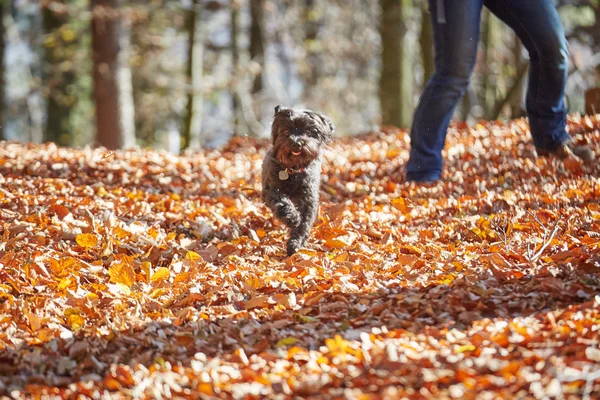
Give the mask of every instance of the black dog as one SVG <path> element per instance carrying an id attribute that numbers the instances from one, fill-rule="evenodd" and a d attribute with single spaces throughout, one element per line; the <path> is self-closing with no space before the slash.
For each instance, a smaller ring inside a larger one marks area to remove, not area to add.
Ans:
<path id="1" fill-rule="evenodd" d="M 334 127 L 330 119 L 319 113 L 308 110 L 294 110 L 277 105 L 272 126 L 272 148 L 268 150 L 262 167 L 262 199 L 275 215 L 280 220 L 292 230 L 287 246 L 287 255 L 291 255 L 304 245 L 318 213 L 321 167 L 321 146 L 331 141 Z"/>

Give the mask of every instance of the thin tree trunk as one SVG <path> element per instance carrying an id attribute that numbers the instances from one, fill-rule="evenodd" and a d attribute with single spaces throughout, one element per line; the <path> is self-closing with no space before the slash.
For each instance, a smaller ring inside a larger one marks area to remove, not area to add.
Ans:
<path id="1" fill-rule="evenodd" d="M 5 50 L 7 39 L 7 31 L 5 27 L 4 20 L 5 13 L 9 12 L 10 3 L 6 0 L 0 0 L 0 141 L 5 139 L 4 131 L 5 109 L 5 96 L 6 92 L 5 85 L 5 72 L 6 68 L 5 63 Z"/>
<path id="2" fill-rule="evenodd" d="M 408 1 L 386 0 L 380 0 L 381 10 L 380 31 L 382 46 L 381 55 L 382 67 L 380 77 L 379 97 L 382 116 L 382 124 L 403 127 L 408 127 L 411 111 L 410 102 L 403 98 L 407 92 L 408 75 L 403 60 L 408 57 L 405 51 L 404 41 L 406 30 L 403 15 L 403 9 Z"/>
<path id="3" fill-rule="evenodd" d="M 128 62 L 130 33 L 119 15 L 120 0 L 91 0 L 92 18 L 92 46 L 94 66 L 93 76 L 94 80 L 94 98 L 96 106 L 97 143 L 110 149 L 128 148 L 135 145 L 135 128 L 133 99 L 131 77 L 131 70 Z"/>
<path id="4" fill-rule="evenodd" d="M 509 104 L 514 97 L 520 94 L 520 88 L 521 88 L 528 69 L 528 63 L 522 63 L 517 71 L 516 75 L 515 80 L 512 86 L 508 91 L 504 99 L 497 101 L 493 109 L 490 114 L 490 119 L 498 119 L 500 116 L 505 105 Z"/>
<path id="5" fill-rule="evenodd" d="M 304 33 L 304 48 L 306 56 L 300 69 L 302 72 L 304 84 L 304 100 L 309 102 L 313 88 L 317 86 L 319 78 L 319 72 L 317 64 L 317 55 L 314 49 L 317 41 L 318 29 L 318 25 L 316 15 L 317 10 L 315 4 L 315 0 L 305 0 L 303 7 L 303 24 L 305 32 Z"/>
<path id="6" fill-rule="evenodd" d="M 186 71 L 189 88 L 186 117 L 185 126 L 181 143 L 181 149 L 191 148 L 196 149 L 200 147 L 201 143 L 201 132 L 202 122 L 203 100 L 202 88 L 204 41 L 202 23 L 202 12 L 200 0 L 194 0 L 188 18 L 188 52 L 187 71 Z"/>
<path id="7" fill-rule="evenodd" d="M 493 56 L 491 57 L 493 38 L 493 25 L 490 12 L 486 8 L 482 12 L 482 54 L 481 71 L 480 75 L 482 83 L 482 87 L 480 95 L 480 102 L 483 108 L 485 118 L 490 118 L 490 112 L 493 108 L 495 104 L 494 87 L 494 82 L 492 82 L 492 76 L 490 63 Z"/>
<path id="8" fill-rule="evenodd" d="M 435 69 L 434 60 L 433 30 L 431 16 L 425 2 L 421 2 L 421 29 L 419 38 L 423 70 L 423 86 L 427 85 L 426 84 L 433 74 Z"/>
<path id="9" fill-rule="evenodd" d="M 522 99 L 525 79 L 523 79 L 519 76 L 519 72 L 522 68 L 523 61 L 521 57 L 522 51 L 522 47 L 521 42 L 518 35 L 514 34 L 513 49 L 513 64 L 515 67 L 515 75 L 514 79 L 519 81 L 519 85 L 517 86 L 515 95 L 512 98 L 510 102 L 511 114 L 511 118 L 515 119 L 521 117 L 525 115 L 524 110 L 522 104 Z"/>
<path id="10" fill-rule="evenodd" d="M 467 122 L 469 118 L 471 110 L 471 90 L 469 87 L 463 96 L 459 107 L 460 112 L 460 116 L 458 117 L 460 121 Z"/>
<path id="11" fill-rule="evenodd" d="M 51 3 L 42 9 L 42 21 L 45 38 L 44 43 L 45 50 L 43 71 L 45 94 L 47 98 L 47 121 L 44 133 L 44 140 L 53 142 L 63 146 L 68 146 L 72 140 L 72 134 L 70 120 L 74 104 L 77 102 L 77 92 L 74 87 L 76 77 L 75 68 L 70 61 L 75 51 L 76 36 L 69 26 L 69 15 L 60 11 L 60 7 L 54 10 Z"/>
<path id="12" fill-rule="evenodd" d="M 232 104 L 233 134 L 235 135 L 240 133 L 240 127 L 239 108 L 240 104 L 237 88 L 240 79 L 239 72 L 239 42 L 238 38 L 239 32 L 239 13 L 240 5 L 239 0 L 231 0 L 231 45 L 232 67 L 232 83 L 231 94 Z"/>
<path id="13" fill-rule="evenodd" d="M 407 22 L 410 19 L 413 8 L 413 0 L 402 0 L 401 18 L 403 25 L 403 32 L 400 57 L 401 59 L 401 91 L 400 95 L 401 121 L 400 127 L 407 128 L 411 125 L 413 110 L 413 88 L 414 78 L 413 80 L 414 55 L 416 52 L 416 44 L 408 40 L 408 26 Z"/>
<path id="14" fill-rule="evenodd" d="M 593 115 L 600 114 L 600 88 L 590 88 L 585 93 L 585 113 L 588 115 Z"/>
<path id="15" fill-rule="evenodd" d="M 262 80 L 263 74 L 265 57 L 264 42 L 264 0 L 251 0 L 250 3 L 251 23 L 250 40 L 250 59 L 260 64 L 261 69 L 260 73 L 255 77 L 252 88 L 252 94 L 260 93 L 263 89 L 263 84 Z"/>

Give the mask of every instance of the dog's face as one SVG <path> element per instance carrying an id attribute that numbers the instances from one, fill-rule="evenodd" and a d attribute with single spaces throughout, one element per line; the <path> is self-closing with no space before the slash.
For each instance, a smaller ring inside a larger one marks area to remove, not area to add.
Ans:
<path id="1" fill-rule="evenodd" d="M 278 161 L 286 168 L 299 169 L 304 168 L 319 156 L 322 145 L 331 141 L 334 126 L 330 119 L 322 114 L 309 110 L 295 110 L 276 105 L 272 129 L 272 137 L 274 153 Z"/>

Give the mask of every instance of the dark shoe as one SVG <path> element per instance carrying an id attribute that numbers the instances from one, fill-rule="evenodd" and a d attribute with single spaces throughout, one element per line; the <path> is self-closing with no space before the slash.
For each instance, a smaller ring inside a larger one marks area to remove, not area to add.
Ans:
<path id="1" fill-rule="evenodd" d="M 590 163 L 595 159 L 595 155 L 589 146 L 583 145 L 576 145 L 571 141 L 570 141 L 563 144 L 556 149 L 551 151 L 543 149 L 536 149 L 539 156 L 555 156 L 560 159 L 564 159 L 568 157 L 577 158 L 581 160 L 585 163 Z"/>

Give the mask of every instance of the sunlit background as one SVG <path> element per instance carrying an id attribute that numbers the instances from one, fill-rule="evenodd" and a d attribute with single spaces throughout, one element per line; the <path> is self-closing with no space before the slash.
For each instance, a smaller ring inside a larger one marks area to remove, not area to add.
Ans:
<path id="1" fill-rule="evenodd" d="M 17 0 L 0 2 L 3 16 L 2 55 L 4 104 L 0 114 L 3 139 L 24 142 L 54 142 L 67 146 L 104 145 L 108 147 L 152 147 L 177 153 L 188 147 L 219 146 L 233 135 L 267 136 L 275 104 L 316 109 L 329 114 L 336 123 L 339 136 L 371 131 L 386 123 L 408 128 L 424 83 L 433 70 L 431 26 L 424 1 L 310 0 L 152 0 Z M 478 63 L 469 91 L 456 112 L 455 119 L 469 121 L 523 117 L 523 99 L 527 76 L 527 54 L 512 31 L 486 11 L 482 18 Z M 600 85 L 600 1 L 557 1 L 570 44 L 570 72 L 566 94 L 569 112 L 584 112 L 584 90 Z M 122 135 L 116 146 L 97 137 L 96 109 L 106 125 L 101 135 Z M 106 92 L 104 97 L 94 96 L 95 69 L 114 86 L 96 82 Z M 396 73 L 382 76 L 383 58 Z M 398 57 L 381 58 L 384 46 Z"/>

